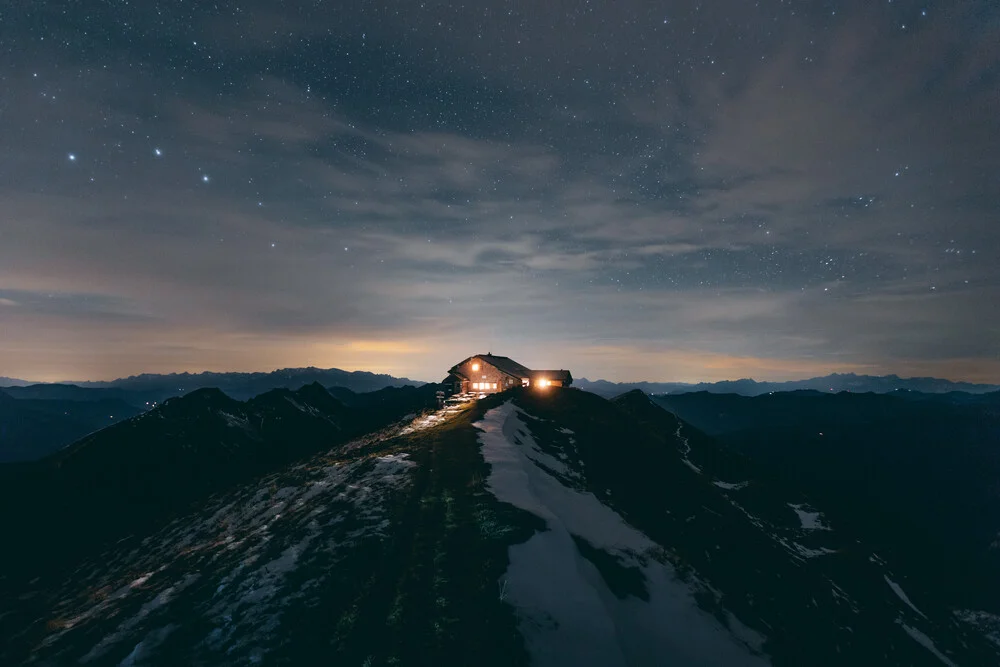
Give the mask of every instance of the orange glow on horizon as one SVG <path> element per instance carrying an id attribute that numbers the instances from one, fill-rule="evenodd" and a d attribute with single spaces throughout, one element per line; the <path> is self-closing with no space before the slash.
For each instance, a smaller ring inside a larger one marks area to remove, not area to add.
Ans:
<path id="1" fill-rule="evenodd" d="M 258 336 L 197 329 L 197 343 L 188 342 L 189 335 L 166 331 L 143 335 L 139 330 L 108 338 L 86 328 L 74 332 L 80 339 L 75 341 L 86 354 L 63 343 L 64 333 L 50 328 L 30 332 L 17 330 L 5 341 L 6 349 L 0 350 L 0 375 L 36 382 L 111 380 L 141 373 L 266 372 L 284 368 L 316 367 L 366 371 L 431 382 L 441 381 L 449 367 L 465 356 L 460 352 L 475 345 L 467 336 L 452 336 L 384 339 L 368 335 L 340 338 L 331 335 L 287 336 Z M 575 377 L 620 382 L 712 382 L 750 378 L 760 381 L 784 381 L 823 376 L 834 372 L 907 377 L 937 377 L 951 380 L 996 384 L 1000 375 L 1000 359 L 957 358 L 926 360 L 901 359 L 862 363 L 817 357 L 787 358 L 719 353 L 708 349 L 676 348 L 641 342 L 595 345 L 569 343 L 563 346 L 544 342 L 505 350 L 509 356 L 533 368 L 566 367 Z M 542 380 L 558 385 L 546 377 L 529 383 L 542 389 Z"/>

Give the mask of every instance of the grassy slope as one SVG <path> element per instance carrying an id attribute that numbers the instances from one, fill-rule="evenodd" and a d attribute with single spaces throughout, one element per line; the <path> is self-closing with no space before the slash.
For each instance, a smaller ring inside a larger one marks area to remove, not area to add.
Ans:
<path id="1" fill-rule="evenodd" d="M 431 665 L 527 665 L 528 661 L 513 609 L 501 599 L 500 581 L 508 565 L 507 549 L 545 527 L 531 515 L 496 501 L 485 489 L 488 468 L 479 452 L 478 431 L 471 425 L 499 399 L 488 399 L 475 404 L 442 425 L 385 440 L 374 436 L 368 445 L 348 451 L 338 447 L 309 461 L 315 467 L 405 452 L 416 465 L 409 470 L 410 483 L 391 494 L 385 539 L 363 538 L 333 557 L 313 556 L 307 565 L 291 573 L 283 591 L 296 591 L 307 581 L 319 581 L 308 605 L 301 600 L 283 606 L 280 638 L 267 649 L 266 664 Z M 59 582 L 49 579 L 24 586 L 21 592 L 31 592 L 6 619 L 0 611 L 0 636 L 22 635 L 0 649 L 0 664 L 23 664 L 32 651 L 57 664 L 76 660 L 120 622 L 140 612 L 141 597 L 116 616 L 91 619 L 49 648 L 42 643 L 60 612 L 58 601 L 97 594 L 75 575 Z M 172 543 L 153 538 L 152 550 L 163 549 L 157 557 L 171 568 L 163 577 L 176 580 L 191 571 L 200 571 L 201 580 L 160 615 L 140 621 L 124 651 L 154 628 L 170 624 L 177 628 L 155 652 L 155 664 L 230 664 L 233 658 L 195 648 L 213 629 L 204 611 L 223 572 L 207 560 L 194 564 L 176 556 Z M 364 518 L 350 516 L 330 529 L 350 543 L 350 531 L 364 527 Z M 221 498 L 247 498 L 268 485 L 266 479 L 226 493 Z M 124 656 L 118 648 L 89 664 L 118 664 Z M 130 571 L 129 557 L 108 557 L 107 562 Z M 275 537 L 276 546 L 262 560 L 277 557 L 286 543 Z M 287 472 L 277 472 L 277 487 L 292 482 Z M 210 499 L 195 515 L 211 515 L 214 500 Z M 126 554 L 137 546 L 133 539 L 116 550 Z M 37 618 L 25 634 L 21 630 L 31 618 Z M 137 572 L 157 569 L 146 562 Z"/>
<path id="2" fill-rule="evenodd" d="M 527 659 L 511 608 L 501 601 L 498 583 L 508 566 L 507 548 L 543 527 L 531 516 L 496 501 L 483 487 L 489 471 L 480 454 L 476 431 L 471 425 L 492 403 L 483 401 L 445 424 L 393 441 L 377 452 L 406 451 L 417 464 L 409 492 L 394 510 L 392 536 L 372 552 L 351 554 L 319 609 L 298 609 L 285 657 L 291 661 L 325 654 L 336 658 L 339 664 L 404 665 L 527 665 Z"/>

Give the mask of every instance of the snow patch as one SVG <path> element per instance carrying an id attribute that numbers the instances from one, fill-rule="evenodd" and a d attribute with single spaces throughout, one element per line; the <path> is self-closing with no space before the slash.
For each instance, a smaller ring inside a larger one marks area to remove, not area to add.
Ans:
<path id="1" fill-rule="evenodd" d="M 928 636 L 919 630 L 902 622 L 901 618 L 896 621 L 908 635 L 934 655 L 943 663 L 949 667 L 958 667 L 955 663 L 942 653 Z"/>
<path id="2" fill-rule="evenodd" d="M 689 460 L 689 455 L 691 451 L 691 448 L 688 437 L 682 435 L 682 428 L 683 424 L 678 419 L 678 426 L 673 436 L 679 441 L 682 455 L 682 462 L 695 472 L 702 475 L 702 469 Z"/>
<path id="3" fill-rule="evenodd" d="M 686 457 L 682 459 L 682 462 L 695 472 L 695 473 L 702 474 L 702 470 L 688 459 Z"/>
<path id="4" fill-rule="evenodd" d="M 925 614 L 918 609 L 898 584 L 885 575 L 883 576 L 888 585 L 899 598 L 914 611 L 922 617 L 927 618 Z"/>
<path id="5" fill-rule="evenodd" d="M 826 555 L 835 554 L 835 551 L 825 547 L 810 548 L 793 541 L 789 541 L 773 532 L 774 527 L 764 521 L 730 498 L 727 498 L 732 506 L 744 514 L 752 524 L 785 549 L 796 558 L 801 559 L 813 558 Z"/>
<path id="6" fill-rule="evenodd" d="M 802 508 L 808 507 L 804 504 L 796 504 L 788 503 L 788 506 L 793 509 L 800 521 L 803 530 L 829 530 L 831 529 L 820 521 L 821 513 L 817 511 L 816 512 L 808 511 Z"/>
<path id="7" fill-rule="evenodd" d="M 154 630 L 148 633 L 119 664 L 119 667 L 135 667 L 154 657 L 154 651 L 178 626 L 172 623 Z"/>
<path id="8" fill-rule="evenodd" d="M 987 640 L 1000 647 L 1000 616 L 983 611 L 969 610 L 956 610 L 952 613 L 960 620 L 971 625 L 984 635 Z"/>
<path id="9" fill-rule="evenodd" d="M 151 614 L 169 603 L 182 591 L 200 578 L 200 573 L 188 573 L 181 580 L 158 593 L 153 599 L 143 604 L 135 615 L 126 620 L 119 625 L 115 632 L 102 638 L 91 650 L 80 659 L 83 664 L 101 657 L 112 647 L 123 639 L 131 631 L 142 622 Z M 162 642 L 166 635 L 161 635 L 156 643 Z"/>
<path id="10" fill-rule="evenodd" d="M 421 415 L 413 419 L 411 423 L 400 431 L 398 435 L 406 435 L 428 429 L 447 421 L 467 408 L 474 400 L 473 395 L 461 394 L 447 399 L 442 408 L 436 411 Z"/>
<path id="11" fill-rule="evenodd" d="M 505 600 L 518 609 L 522 634 L 535 665 L 602 665 L 659 664 L 667 654 L 677 664 L 767 665 L 767 660 L 754 654 L 749 646 L 761 645 L 763 640 L 753 631 L 734 622 L 732 631 L 698 607 L 690 585 L 680 582 L 658 546 L 592 494 L 567 487 L 556 476 L 558 471 L 545 469 L 552 461 L 543 459 L 532 439 L 519 434 L 528 432 L 520 410 L 509 402 L 486 413 L 478 423 L 483 456 L 492 467 L 486 486 L 495 497 L 545 519 L 548 529 L 509 549 L 510 565 L 501 584 Z M 623 566 L 641 572 L 649 601 L 630 595 L 620 598 L 611 591 L 597 567 L 581 555 L 572 536 L 577 535 L 614 558 Z"/>
<path id="12" fill-rule="evenodd" d="M 805 558 L 814 558 L 820 556 L 832 554 L 837 552 L 825 547 L 809 548 L 797 543 L 793 542 L 792 547 L 796 553 Z"/>
<path id="13" fill-rule="evenodd" d="M 859 613 L 858 607 L 855 601 L 848 595 L 846 591 L 831 580 L 828 580 L 832 587 L 831 592 L 832 597 L 836 600 L 845 602 L 855 614 Z"/>
<path id="14" fill-rule="evenodd" d="M 389 500 L 409 480 L 408 471 L 415 465 L 404 452 L 340 462 L 323 454 L 210 500 L 199 514 L 177 519 L 135 545 L 109 551 L 76 571 L 73 589 L 56 602 L 59 616 L 53 619 L 38 648 L 60 657 L 59 664 L 77 662 L 106 663 L 112 655 L 124 656 L 124 665 L 140 665 L 155 659 L 162 647 L 176 644 L 183 631 L 185 644 L 219 658 L 217 664 L 245 664 L 256 656 L 262 660 L 287 632 L 286 607 L 302 597 L 315 604 L 324 579 L 332 572 L 315 566 L 322 562 L 336 562 L 340 554 L 361 541 L 382 539 L 390 527 Z M 202 627 L 207 628 L 199 639 L 189 635 Z M 372 443 L 393 433 L 366 437 Z M 321 573 L 306 581 L 302 571 Z"/>
<path id="15" fill-rule="evenodd" d="M 219 414 L 226 422 L 229 427 L 240 428 L 246 430 L 250 430 L 250 424 L 246 417 L 232 414 L 224 411 L 220 411 Z"/>
<path id="16" fill-rule="evenodd" d="M 727 490 L 739 490 L 744 488 L 750 483 L 747 481 L 736 483 L 729 483 L 717 480 L 712 483 L 718 487 Z"/>

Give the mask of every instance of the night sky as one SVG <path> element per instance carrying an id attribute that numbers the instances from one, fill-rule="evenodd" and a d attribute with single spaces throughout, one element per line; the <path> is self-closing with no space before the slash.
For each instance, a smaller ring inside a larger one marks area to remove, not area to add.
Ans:
<path id="1" fill-rule="evenodd" d="M 378 371 L 436 382 L 451 364 L 479 351 L 506 354 L 531 367 L 571 369 L 577 377 L 635 380 L 791 379 L 833 372 L 892 373 L 1000 382 L 1000 5 L 996 1 L 714 2 L 548 2 L 324 1 L 83 0 L 3 3 L 0 12 L 0 375 L 36 380 L 105 379 L 141 372 L 259 370 L 308 365 Z"/>

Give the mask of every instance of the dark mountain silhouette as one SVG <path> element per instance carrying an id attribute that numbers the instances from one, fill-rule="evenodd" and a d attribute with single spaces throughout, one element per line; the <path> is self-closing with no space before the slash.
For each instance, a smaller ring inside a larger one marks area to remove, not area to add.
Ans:
<path id="1" fill-rule="evenodd" d="M 170 400 L 143 414 L 97 432 L 32 465 L 21 466 L 14 472 L 0 469 L 0 502 L 32 508 L 12 518 L 30 532 L 33 525 L 50 526 L 32 559 L 45 559 L 45 548 L 68 540 L 81 548 L 98 545 L 153 524 L 197 500 L 285 464 L 382 427 L 402 417 L 436 405 L 434 384 L 425 388 L 383 389 L 363 408 L 349 408 L 316 383 L 296 390 L 275 389 L 242 403 L 213 388 L 200 389 Z M 9 555 L 17 560 L 34 552 L 29 550 Z"/>
<path id="2" fill-rule="evenodd" d="M 452 399 L 439 411 L 420 410 L 434 401 L 435 386 L 358 394 L 311 385 L 296 391 L 278 389 L 241 403 L 216 390 L 199 390 L 97 434 L 38 464 L 2 468 L 0 511 L 9 545 L 0 574 L 0 664 L 368 664 L 488 665 L 567 664 L 885 665 L 996 664 L 1000 656 L 1000 589 L 977 569 L 965 542 L 939 551 L 891 508 L 855 502 L 850 482 L 817 495 L 797 477 L 696 428 L 635 390 L 609 401 L 587 391 L 517 389 L 476 401 Z M 923 406 L 924 401 L 895 399 L 881 408 L 888 413 Z M 895 474 L 906 479 L 914 469 L 902 464 Z M 890 525 L 882 536 L 871 534 L 875 525 Z"/>
<path id="3" fill-rule="evenodd" d="M 21 398 L 15 398 L 10 394 L 16 394 L 16 388 L 0 389 L 0 463 L 37 459 L 73 442 L 83 436 L 140 413 L 139 409 L 117 398 L 104 398 L 86 401 L 68 400 L 44 400 Z"/>
<path id="4" fill-rule="evenodd" d="M 972 393 L 983 393 L 1000 391 L 1000 385 L 992 385 L 957 382 L 935 378 L 901 378 L 897 375 L 877 376 L 835 373 L 830 375 L 803 380 L 782 382 L 760 382 L 750 379 L 695 384 L 646 382 L 614 383 L 603 380 L 590 381 L 585 378 L 575 381 L 573 386 L 607 397 L 612 397 L 632 389 L 638 389 L 649 394 L 673 394 L 703 391 L 714 393 L 729 393 L 747 396 L 753 396 L 776 392 L 811 390 L 826 392 L 837 392 L 841 391 L 887 393 L 897 391 L 913 391 L 927 393 L 965 392 Z"/>
<path id="5" fill-rule="evenodd" d="M 699 393 L 654 397 L 654 401 L 755 461 L 774 474 L 799 481 L 832 515 L 839 514 L 856 525 L 872 543 L 884 542 L 888 548 L 963 554 L 962 569 L 1000 586 L 1000 407 L 1000 393 L 975 395 L 956 393 L 937 395 L 906 392 L 887 394 L 822 393 L 802 391 L 752 397 Z"/>
<path id="6" fill-rule="evenodd" d="M 19 386 L 25 386 L 31 384 L 30 382 L 23 380 L 4 376 L 0 376 L 0 388 L 14 387 Z"/>
<path id="7" fill-rule="evenodd" d="M 138 408 L 144 408 L 145 400 L 139 400 L 138 395 L 118 388 L 96 388 L 56 383 L 58 384 L 29 384 L 22 386 L 6 387 L 2 390 L 11 396 L 18 399 L 52 400 L 86 402 L 116 399 Z"/>
<path id="8" fill-rule="evenodd" d="M 388 386 L 423 385 L 418 381 L 362 371 L 349 371 L 309 367 L 280 369 L 272 372 L 238 373 L 218 373 L 214 372 L 167 374 L 142 374 L 105 382 L 75 382 L 77 386 L 89 388 L 115 388 L 143 396 L 144 400 L 161 401 L 169 397 L 182 395 L 199 388 L 213 387 L 221 390 L 232 398 L 245 400 L 274 388 L 298 389 L 302 386 L 316 382 L 324 386 L 335 386 L 344 387 L 356 392 L 366 392 L 378 390 Z"/>

